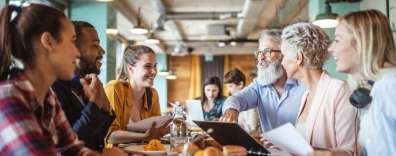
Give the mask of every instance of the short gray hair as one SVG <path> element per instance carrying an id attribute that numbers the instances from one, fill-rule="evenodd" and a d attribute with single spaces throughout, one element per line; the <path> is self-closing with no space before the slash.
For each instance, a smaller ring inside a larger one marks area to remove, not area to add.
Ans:
<path id="1" fill-rule="evenodd" d="M 291 51 L 293 51 L 293 55 L 295 58 L 300 51 L 304 57 L 304 66 L 311 68 L 322 68 L 324 64 L 328 57 L 329 38 L 323 29 L 313 24 L 309 23 L 301 22 L 303 23 L 298 23 L 288 26 L 283 30 L 281 38 L 282 38 L 282 47 L 286 46 L 290 48 Z"/>
<path id="2" fill-rule="evenodd" d="M 281 43 L 281 35 L 282 31 L 279 29 L 265 29 L 267 30 L 263 30 L 260 34 L 259 43 L 261 43 L 263 39 L 268 38 L 273 41 L 279 44 Z"/>

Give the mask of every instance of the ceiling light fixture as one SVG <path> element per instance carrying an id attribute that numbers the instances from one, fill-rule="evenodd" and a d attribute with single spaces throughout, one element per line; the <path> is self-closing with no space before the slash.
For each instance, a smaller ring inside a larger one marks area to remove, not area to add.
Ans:
<path id="1" fill-rule="evenodd" d="M 170 80 L 174 80 L 177 79 L 177 78 L 176 74 L 172 71 L 170 71 L 169 75 L 166 76 L 166 79 Z"/>
<path id="2" fill-rule="evenodd" d="M 171 73 L 167 70 L 163 70 L 165 69 L 161 70 L 158 72 L 159 77 L 160 76 L 164 76 L 165 77 L 169 75 Z"/>
<path id="3" fill-rule="evenodd" d="M 107 28 L 106 30 L 106 34 L 111 35 L 116 35 L 120 32 L 116 29 L 114 28 Z"/>
<path id="4" fill-rule="evenodd" d="M 312 23 L 322 28 L 333 28 L 337 26 L 338 22 L 337 19 L 336 21 L 338 15 L 334 13 L 332 13 L 331 8 L 331 6 L 329 0 L 326 0 L 325 5 L 325 12 L 318 15 L 317 15 L 315 19 Z"/>
<path id="5" fill-rule="evenodd" d="M 219 42 L 217 43 L 218 47 L 225 47 L 226 46 L 226 42 Z"/>
<path id="6" fill-rule="evenodd" d="M 133 27 L 130 31 L 131 33 L 140 35 L 144 35 L 148 33 L 148 30 L 147 29 L 142 27 L 141 25 L 141 21 L 140 16 L 141 9 L 140 6 L 138 10 L 137 21 L 137 25 Z"/>
<path id="7" fill-rule="evenodd" d="M 237 42 L 236 41 L 232 41 L 231 40 L 230 45 L 234 47 L 237 46 Z"/>
<path id="8" fill-rule="evenodd" d="M 150 32 L 152 33 L 149 33 L 148 37 L 144 42 L 147 44 L 158 44 L 161 42 L 159 40 L 154 37 L 154 32 Z"/>

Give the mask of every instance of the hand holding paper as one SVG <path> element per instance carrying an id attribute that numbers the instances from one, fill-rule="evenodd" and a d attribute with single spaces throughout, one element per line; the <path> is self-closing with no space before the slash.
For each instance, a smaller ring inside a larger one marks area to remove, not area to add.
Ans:
<path id="1" fill-rule="evenodd" d="M 309 153 L 313 151 L 313 149 L 310 145 L 302 136 L 296 129 L 292 124 L 288 123 L 281 126 L 266 133 L 265 136 L 271 143 L 283 150 L 295 155 L 305 156 L 309 155 Z"/>

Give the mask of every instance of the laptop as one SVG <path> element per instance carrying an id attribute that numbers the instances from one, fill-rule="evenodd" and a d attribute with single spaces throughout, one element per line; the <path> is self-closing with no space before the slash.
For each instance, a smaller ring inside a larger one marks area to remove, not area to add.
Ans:
<path id="1" fill-rule="evenodd" d="M 200 100 L 186 100 L 186 108 L 187 112 L 188 120 L 192 122 L 192 121 L 196 120 L 197 121 L 204 121 L 204 117 L 203 112 L 202 105 Z"/>
<path id="2" fill-rule="evenodd" d="M 259 143 L 245 131 L 236 123 L 215 122 L 213 121 L 194 121 L 199 127 L 205 131 L 214 139 L 223 146 L 226 145 L 237 145 L 245 147 L 250 155 L 265 155 L 271 153 L 267 150 Z"/>

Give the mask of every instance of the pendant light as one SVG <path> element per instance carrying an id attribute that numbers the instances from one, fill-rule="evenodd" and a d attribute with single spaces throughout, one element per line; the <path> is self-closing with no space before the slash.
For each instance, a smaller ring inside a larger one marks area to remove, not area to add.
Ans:
<path id="1" fill-rule="evenodd" d="M 331 8 L 331 6 L 329 0 L 326 0 L 325 5 L 325 12 L 318 15 L 317 15 L 315 19 L 312 23 L 319 26 L 319 27 L 324 28 L 333 28 L 337 26 L 338 22 L 337 19 L 336 21 L 338 15 L 334 13 L 332 13 Z"/>
<path id="2" fill-rule="evenodd" d="M 159 40 L 154 37 L 154 32 L 150 32 L 147 39 L 143 41 L 147 44 L 158 44 L 161 42 Z"/>
<path id="3" fill-rule="evenodd" d="M 147 29 L 142 27 L 141 25 L 140 12 L 141 14 L 141 9 L 140 6 L 138 10 L 137 21 L 137 25 L 133 27 L 130 31 L 131 33 L 140 35 L 144 35 L 148 33 L 148 30 Z"/>

